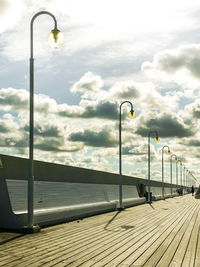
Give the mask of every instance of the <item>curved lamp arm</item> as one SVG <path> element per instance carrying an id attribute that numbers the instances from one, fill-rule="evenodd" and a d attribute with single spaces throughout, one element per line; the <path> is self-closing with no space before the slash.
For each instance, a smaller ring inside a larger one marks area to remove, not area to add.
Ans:
<path id="1" fill-rule="evenodd" d="M 32 18 L 30 24 L 30 58 L 33 58 L 33 23 L 36 18 L 40 15 L 44 14 L 48 15 L 52 17 L 54 21 L 54 29 L 58 30 L 57 29 L 57 22 L 55 16 L 51 13 L 47 11 L 43 11 L 36 13 Z"/>

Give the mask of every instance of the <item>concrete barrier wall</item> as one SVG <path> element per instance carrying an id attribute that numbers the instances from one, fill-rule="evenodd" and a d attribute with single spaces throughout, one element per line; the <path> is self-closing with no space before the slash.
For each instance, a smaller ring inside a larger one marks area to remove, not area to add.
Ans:
<path id="1" fill-rule="evenodd" d="M 148 181 L 144 179 L 111 173 L 98 171 L 75 167 L 38 161 L 34 161 L 35 178 L 34 187 L 35 185 L 34 202 L 34 222 L 41 225 L 47 225 L 66 221 L 113 210 L 117 208 L 119 200 L 119 182 L 121 181 L 123 185 L 123 206 L 128 207 L 146 202 L 145 197 L 139 197 L 137 186 L 142 184 L 148 186 Z M 16 229 L 26 227 L 27 223 L 27 184 L 29 169 L 29 160 L 21 158 L 4 155 L 0 155 L 0 186 L 1 190 L 0 195 L 0 227 Z M 161 196 L 162 188 L 162 182 L 150 181 L 151 191 L 158 200 Z M 170 193 L 171 184 L 164 183 L 166 195 Z M 176 189 L 179 185 L 171 185 Z"/>
<path id="2" fill-rule="evenodd" d="M 76 183 L 71 183 L 43 182 L 35 181 L 34 204 L 35 209 L 56 208 L 56 207 L 71 206 L 83 204 L 95 203 L 102 202 L 109 202 L 113 201 L 117 202 L 119 198 L 119 185 L 94 184 Z M 6 180 L 10 199 L 13 211 L 16 212 L 27 211 L 27 181 L 19 180 Z M 128 199 L 139 198 L 136 186 L 130 186 L 124 185 L 122 188 L 123 195 L 123 199 Z"/>

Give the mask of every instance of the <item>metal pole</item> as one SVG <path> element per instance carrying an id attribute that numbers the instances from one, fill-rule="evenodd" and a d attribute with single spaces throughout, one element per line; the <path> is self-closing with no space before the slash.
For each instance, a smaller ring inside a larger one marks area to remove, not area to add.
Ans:
<path id="1" fill-rule="evenodd" d="M 150 194 L 150 136 L 151 132 L 149 132 L 148 139 L 148 203 L 151 203 Z"/>
<path id="2" fill-rule="evenodd" d="M 163 185 L 164 181 L 164 154 L 163 156 L 164 152 L 164 146 L 162 149 L 162 197 L 164 200 L 164 183 Z"/>
<path id="3" fill-rule="evenodd" d="M 49 15 L 53 18 L 54 22 L 54 26 L 55 30 L 57 27 L 57 23 L 55 17 L 49 12 L 45 11 L 41 11 L 41 12 L 36 13 L 33 17 L 30 24 L 30 111 L 29 132 L 29 169 L 28 190 L 28 207 L 27 222 L 27 226 L 29 229 L 33 229 L 34 221 L 34 67 L 33 48 L 33 23 L 36 17 L 40 15 L 45 14 Z"/>
<path id="4" fill-rule="evenodd" d="M 176 161 L 176 183 L 178 186 L 178 161 Z"/>
<path id="5" fill-rule="evenodd" d="M 172 157 L 170 157 L 170 173 L 171 187 L 171 198 L 172 196 Z"/>
<path id="6" fill-rule="evenodd" d="M 170 149 L 169 146 L 165 145 L 164 147 L 163 145 L 162 152 L 162 197 L 164 200 L 164 149 L 167 148 L 168 148 L 168 152 L 170 153 Z"/>
<path id="7" fill-rule="evenodd" d="M 152 134 L 153 132 L 158 140 L 158 135 L 157 131 L 150 131 L 148 134 L 148 195 L 147 202 L 150 203 L 151 203 L 150 192 L 150 140 L 151 132 Z"/>
<path id="8" fill-rule="evenodd" d="M 120 209 L 124 208 L 122 206 L 122 179 L 121 174 L 122 176 L 121 163 L 121 106 L 120 104 L 119 120 L 119 173 L 120 177 L 118 178 L 120 179 L 119 184 L 119 207 Z"/>

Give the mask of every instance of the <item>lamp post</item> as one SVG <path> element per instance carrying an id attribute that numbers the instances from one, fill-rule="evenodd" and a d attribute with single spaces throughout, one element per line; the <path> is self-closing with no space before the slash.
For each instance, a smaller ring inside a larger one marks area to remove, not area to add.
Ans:
<path id="1" fill-rule="evenodd" d="M 148 134 L 148 197 L 147 202 L 150 203 L 151 203 L 150 192 L 150 140 L 151 134 L 154 134 L 155 138 L 154 139 L 155 142 L 159 142 L 160 140 L 158 136 L 158 132 L 156 131 L 150 131 Z"/>
<path id="2" fill-rule="evenodd" d="M 133 109 L 133 106 L 131 102 L 129 101 L 124 101 L 120 104 L 119 115 L 119 176 L 120 174 L 119 181 L 119 206 L 118 210 L 123 210 L 124 208 L 122 202 L 122 161 L 121 144 L 121 116 L 122 105 L 126 103 L 130 104 L 131 108 L 130 113 L 129 111 L 128 116 L 130 119 L 134 119 L 136 117 L 136 113 Z"/>
<path id="3" fill-rule="evenodd" d="M 57 22 L 54 16 L 54 15 L 47 11 L 42 11 L 37 13 L 32 17 L 30 25 L 30 111 L 29 132 L 29 169 L 28 190 L 28 209 L 27 226 L 29 230 L 33 229 L 34 225 L 34 171 L 34 150 L 33 152 L 34 144 L 34 68 L 33 47 L 33 23 L 38 16 L 44 14 L 48 15 L 52 17 L 54 21 L 54 29 L 50 32 L 49 37 L 49 41 L 51 46 L 57 48 L 61 47 L 63 43 L 63 39 L 62 35 L 58 29 L 57 28 Z"/>
<path id="4" fill-rule="evenodd" d="M 164 147 L 163 145 L 162 152 L 162 197 L 164 200 L 164 149 L 167 148 L 168 149 L 167 153 L 170 154 L 171 153 L 170 150 L 169 146 L 165 145 Z"/>
<path id="5" fill-rule="evenodd" d="M 170 170 L 171 184 L 171 198 L 172 196 L 172 160 L 174 157 L 177 162 L 177 156 L 174 154 L 172 154 L 170 160 Z"/>

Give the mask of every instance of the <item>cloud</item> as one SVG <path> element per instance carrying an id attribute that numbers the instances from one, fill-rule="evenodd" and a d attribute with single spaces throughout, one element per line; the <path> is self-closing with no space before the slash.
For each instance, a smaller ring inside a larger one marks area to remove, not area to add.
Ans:
<path id="1" fill-rule="evenodd" d="M 88 72 L 84 74 L 79 81 L 74 84 L 70 89 L 70 91 L 74 93 L 79 92 L 85 93 L 81 96 L 84 98 L 87 98 L 90 94 L 91 93 L 95 93 L 99 92 L 99 91 L 103 86 L 103 82 L 100 76 L 96 75 L 95 76 L 92 72 Z"/>
<path id="2" fill-rule="evenodd" d="M 22 109 L 23 110 L 28 108 L 28 104 L 29 94 L 26 90 L 22 89 L 7 88 L 7 89 L 4 88 L 0 90 L 0 108 L 7 111 L 11 110 L 14 111 Z"/>
<path id="3" fill-rule="evenodd" d="M 178 82 L 180 84 L 189 84 L 195 86 L 199 85 L 200 73 L 199 67 L 200 61 L 200 45 L 196 44 L 190 44 L 184 45 L 176 49 L 169 50 L 165 50 L 161 52 L 154 56 L 153 62 L 144 62 L 142 65 L 142 71 L 146 74 L 155 78 L 156 76 L 160 79 L 165 79 L 165 81 L 170 80 Z"/>
<path id="4" fill-rule="evenodd" d="M 200 99 L 196 99 L 195 102 L 194 102 L 190 104 L 185 106 L 184 111 L 186 117 L 189 117 L 190 121 L 192 119 L 200 119 Z"/>
<path id="5" fill-rule="evenodd" d="M 84 119 L 91 118 L 97 118 L 114 120 L 118 119 L 118 107 L 117 103 L 109 101 L 100 100 L 98 101 L 86 100 L 82 100 L 79 106 L 71 106 L 64 104 L 58 105 L 58 115 L 65 117 L 80 118 L 86 118 Z"/>
<path id="6" fill-rule="evenodd" d="M 146 144 L 138 145 L 134 145 L 128 144 L 130 145 L 123 146 L 122 149 L 122 154 L 125 155 L 146 155 L 147 153 L 147 146 Z"/>
<path id="7" fill-rule="evenodd" d="M 186 144 L 188 145 L 186 146 L 190 146 L 199 147 L 200 145 L 200 140 L 198 139 L 199 140 L 195 139 L 193 139 L 189 140 Z"/>
<path id="8" fill-rule="evenodd" d="M 149 131 L 152 130 L 157 131 L 159 136 L 164 138 L 175 137 L 181 138 L 186 137 L 193 136 L 195 133 L 196 129 L 190 125 L 185 125 L 183 121 L 180 121 L 176 115 L 172 113 L 163 113 L 161 114 L 149 113 L 147 117 L 146 115 L 145 118 L 143 114 L 138 122 L 138 127 L 136 131 L 136 133 L 142 136 L 148 136 Z"/>
<path id="9" fill-rule="evenodd" d="M 86 118 L 100 118 L 105 119 L 118 120 L 119 114 L 119 109 L 118 104 L 110 101 L 88 101 L 81 101 L 81 103 L 80 104 L 85 107 L 85 109 L 81 116 L 81 117 Z"/>
<path id="10" fill-rule="evenodd" d="M 0 109 L 6 111 L 12 111 L 16 112 L 28 110 L 29 104 L 29 92 L 26 90 L 22 89 L 6 88 L 8 89 L 3 88 L 1 89 L 0 90 Z M 34 108 L 36 112 L 51 113 L 53 113 L 57 111 L 57 104 L 55 100 L 46 95 L 40 94 L 34 94 Z"/>
<path id="11" fill-rule="evenodd" d="M 111 97 L 114 97 L 118 99 L 123 99 L 123 100 L 131 98 L 139 98 L 139 97 L 141 94 L 142 90 L 142 86 L 141 84 L 131 80 L 128 81 L 118 82 L 117 81 L 109 91 L 109 95 L 110 93 Z"/>
<path id="12" fill-rule="evenodd" d="M 117 145 L 118 143 L 118 141 L 111 135 L 109 131 L 105 130 L 102 130 L 98 132 L 96 132 L 89 130 L 84 130 L 86 131 L 73 133 L 69 136 L 69 140 L 75 142 L 83 142 L 85 145 L 95 147 L 113 147 Z"/>
<path id="13" fill-rule="evenodd" d="M 1 0 L 0 3 L 0 23 L 1 27 L 0 29 L 0 33 L 2 33 L 8 29 L 11 28 L 17 24 L 21 17 L 24 10 L 24 4 L 22 0 L 15 1 L 11 0 Z"/>

